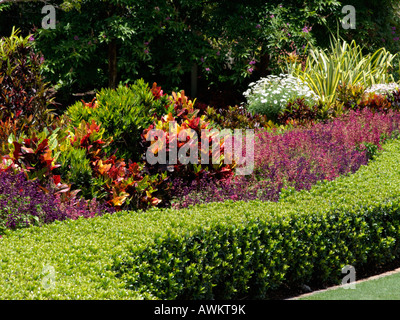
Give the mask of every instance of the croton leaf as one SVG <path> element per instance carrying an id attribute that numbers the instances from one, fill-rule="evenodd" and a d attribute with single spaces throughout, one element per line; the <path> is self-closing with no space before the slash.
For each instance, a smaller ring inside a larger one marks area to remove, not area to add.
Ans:
<path id="1" fill-rule="evenodd" d="M 129 195 L 129 194 L 125 192 L 121 192 L 118 196 L 114 196 L 111 202 L 114 206 L 119 207 L 123 205 Z"/>
<path id="2" fill-rule="evenodd" d="M 35 152 L 32 148 L 28 148 L 23 146 L 20 147 L 22 148 L 20 148 L 23 154 L 34 154 Z"/>
<path id="3" fill-rule="evenodd" d="M 35 152 L 36 154 L 43 151 L 44 149 L 48 147 L 48 140 L 47 138 L 43 140 L 38 146 Z"/>
<path id="4" fill-rule="evenodd" d="M 57 185 L 61 182 L 61 176 L 59 175 L 54 175 L 53 178 L 54 183 Z"/>
<path id="5" fill-rule="evenodd" d="M 21 150 L 22 144 L 19 143 L 15 141 L 13 143 L 14 147 L 13 156 L 15 160 L 20 159 L 18 158 L 22 155 Z"/>
<path id="6" fill-rule="evenodd" d="M 99 160 L 98 164 L 97 162 L 98 168 L 98 170 L 101 175 L 102 175 L 108 172 L 112 166 L 111 164 L 103 164 L 102 160 Z"/>
<path id="7" fill-rule="evenodd" d="M 153 198 L 152 198 L 150 202 L 152 206 L 156 206 L 160 203 L 161 203 L 162 200 L 155 197 Z"/>

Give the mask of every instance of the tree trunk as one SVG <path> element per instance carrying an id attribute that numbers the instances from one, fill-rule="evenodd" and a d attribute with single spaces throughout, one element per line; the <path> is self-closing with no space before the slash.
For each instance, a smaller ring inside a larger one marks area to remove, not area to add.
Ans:
<path id="1" fill-rule="evenodd" d="M 117 87 L 117 46 L 116 39 L 112 36 L 114 35 L 109 35 L 109 36 L 111 40 L 108 44 L 108 77 L 109 79 L 108 84 L 109 88 L 114 89 Z M 109 18 L 115 15 L 116 13 L 116 7 L 111 3 L 109 3 L 109 7 L 107 11 L 107 17 Z"/>
<path id="2" fill-rule="evenodd" d="M 197 96 L 198 80 L 197 82 L 198 72 L 198 67 L 196 63 L 194 64 L 193 65 L 191 71 L 191 97 L 194 98 Z"/>
<path id="3" fill-rule="evenodd" d="M 267 52 L 260 57 L 260 62 L 258 66 L 256 66 L 256 70 L 259 74 L 260 77 L 265 77 L 270 74 L 269 73 L 270 57 L 268 53 L 269 52 Z"/>
<path id="4" fill-rule="evenodd" d="M 109 88 L 114 89 L 117 87 L 117 46 L 116 41 L 114 38 L 108 45 L 108 67 L 109 81 L 109 85 L 108 83 Z"/>

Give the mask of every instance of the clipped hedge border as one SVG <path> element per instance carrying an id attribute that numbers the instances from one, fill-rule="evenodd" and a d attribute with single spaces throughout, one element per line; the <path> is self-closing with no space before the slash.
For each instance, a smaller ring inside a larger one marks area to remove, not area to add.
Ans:
<path id="1" fill-rule="evenodd" d="M 400 238 L 400 170 L 397 166 L 400 158 L 400 141 L 393 141 L 383 145 L 383 152 L 367 166 L 362 166 L 357 173 L 339 178 L 334 181 L 319 183 L 310 190 L 286 194 L 279 203 L 257 201 L 216 203 L 196 206 L 181 210 L 167 210 L 153 209 L 146 212 L 121 212 L 96 218 L 57 222 L 45 226 L 9 231 L 0 240 L 0 299 L 141 299 L 264 298 L 271 291 L 283 285 L 294 285 L 311 281 L 337 282 L 342 276 L 341 267 L 349 263 L 356 267 L 380 265 L 393 260 L 399 256 L 398 242 Z M 48 277 L 43 271 L 46 266 L 55 267 L 54 286 L 47 288 L 42 284 Z"/>
<path id="2" fill-rule="evenodd" d="M 355 175 L 342 177 L 332 182 L 319 184 L 309 191 L 303 191 L 286 196 L 275 206 L 255 201 L 249 204 L 202 207 L 212 216 L 219 209 L 218 216 L 223 212 L 232 218 L 227 221 L 214 221 L 208 226 L 200 225 L 184 235 L 178 229 L 160 237 L 150 246 L 134 249 L 129 257 L 117 261 L 114 268 L 128 287 L 140 292 L 149 292 L 160 299 L 221 299 L 266 298 L 269 292 L 282 286 L 294 287 L 308 282 L 338 284 L 343 277 L 341 270 L 345 265 L 352 265 L 357 268 L 372 268 L 399 258 L 400 222 L 400 168 L 396 167 L 400 158 L 400 145 L 398 141 L 385 147 L 386 151 L 379 160 L 362 169 Z M 239 210 L 242 214 L 232 214 L 229 210 Z"/>

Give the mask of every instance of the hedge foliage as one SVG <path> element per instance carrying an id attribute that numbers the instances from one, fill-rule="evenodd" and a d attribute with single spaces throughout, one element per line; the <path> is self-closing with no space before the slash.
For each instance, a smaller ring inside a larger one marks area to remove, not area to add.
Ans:
<path id="1" fill-rule="evenodd" d="M 153 209 L 146 212 L 120 212 L 90 219 L 59 222 L 43 226 L 7 232 L 0 240 L 0 299 L 176 299 L 265 298 L 270 291 L 285 284 L 290 286 L 317 281 L 323 283 L 339 284 L 342 277 L 341 268 L 349 263 L 356 268 L 374 267 L 399 257 L 398 242 L 400 238 L 400 170 L 397 165 L 400 155 L 400 141 L 396 140 L 383 145 L 383 150 L 376 159 L 353 175 L 343 176 L 331 182 L 321 182 L 308 191 L 283 192 L 278 203 L 256 201 L 242 202 L 211 203 L 180 210 Z M 55 272 L 54 286 L 47 289 L 43 284 L 47 276 L 43 274 L 46 266 L 52 266 Z"/>

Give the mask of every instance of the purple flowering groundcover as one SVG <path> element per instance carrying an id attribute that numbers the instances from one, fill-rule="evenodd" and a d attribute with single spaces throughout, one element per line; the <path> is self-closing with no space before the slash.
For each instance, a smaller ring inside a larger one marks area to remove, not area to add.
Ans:
<path id="1" fill-rule="evenodd" d="M 281 134 L 261 130 L 256 134 L 255 147 L 255 166 L 253 174 L 249 176 L 236 176 L 224 181 L 217 181 L 206 178 L 188 183 L 184 183 L 178 179 L 174 180 L 172 188 L 175 196 L 173 203 L 174 208 L 181 208 L 200 203 L 215 202 L 230 200 L 236 201 L 240 200 L 247 201 L 257 199 L 268 201 L 278 201 L 282 188 L 292 188 L 296 190 L 309 189 L 318 181 L 325 180 L 332 180 L 342 175 L 356 172 L 362 165 L 366 165 L 375 152 L 381 148 L 381 144 L 387 139 L 397 135 L 399 131 L 400 119 L 400 113 L 393 111 L 386 113 L 375 113 L 367 108 L 360 111 L 352 111 L 327 123 L 319 123 L 310 128 L 296 128 Z"/>

